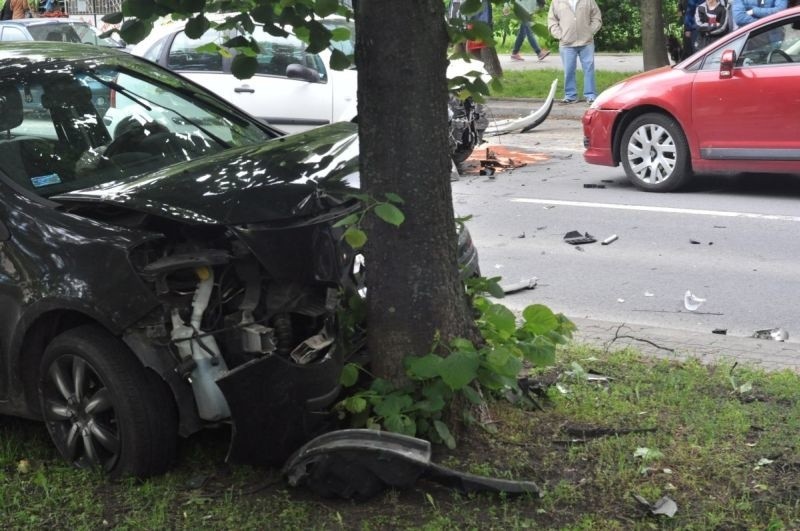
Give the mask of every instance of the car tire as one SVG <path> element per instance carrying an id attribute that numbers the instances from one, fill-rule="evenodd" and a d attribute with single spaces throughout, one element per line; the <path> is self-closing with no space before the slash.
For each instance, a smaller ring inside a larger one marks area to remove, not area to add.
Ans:
<path id="1" fill-rule="evenodd" d="M 654 192 L 668 192 L 675 191 L 686 183 L 691 176 L 690 154 L 685 136 L 679 124 L 671 117 L 658 113 L 648 113 L 635 118 L 625 129 L 620 147 L 620 158 L 628 179 L 639 189 Z"/>
<path id="2" fill-rule="evenodd" d="M 164 473 L 174 460 L 177 442 L 177 416 L 175 404 L 167 386 L 157 374 L 145 368 L 122 341 L 97 326 L 87 325 L 68 330 L 55 338 L 47 347 L 40 365 L 39 392 L 41 411 L 51 438 L 64 458 L 78 468 L 99 468 L 114 478 L 129 476 L 142 478 Z"/>

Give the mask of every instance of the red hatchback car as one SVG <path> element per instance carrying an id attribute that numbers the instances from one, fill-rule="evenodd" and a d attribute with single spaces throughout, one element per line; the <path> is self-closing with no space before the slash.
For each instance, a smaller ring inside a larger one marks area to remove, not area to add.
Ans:
<path id="1" fill-rule="evenodd" d="M 583 116 L 585 159 L 588 163 L 611 166 L 622 164 L 630 181 L 640 189 L 656 192 L 674 191 L 686 183 L 694 173 L 739 172 L 800 173 L 800 8 L 791 8 L 739 29 L 673 67 L 666 67 L 636 75 L 611 87 L 600 94 Z"/>

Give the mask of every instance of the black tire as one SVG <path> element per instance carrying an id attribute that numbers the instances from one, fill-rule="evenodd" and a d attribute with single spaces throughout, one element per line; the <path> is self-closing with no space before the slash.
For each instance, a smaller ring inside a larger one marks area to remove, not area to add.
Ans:
<path id="1" fill-rule="evenodd" d="M 668 192 L 675 191 L 686 183 L 692 175 L 690 155 L 686 138 L 679 124 L 671 117 L 658 113 L 647 113 L 636 118 L 625 128 L 620 147 L 620 158 L 628 179 L 639 189 L 654 192 Z"/>
<path id="2" fill-rule="evenodd" d="M 177 441 L 177 415 L 174 402 L 167 386 L 155 373 L 145 368 L 122 341 L 97 326 L 88 325 L 72 329 L 57 336 L 47 347 L 40 366 L 39 395 L 41 410 L 51 438 L 64 458 L 79 468 L 101 468 L 113 478 L 132 476 L 142 478 L 164 473 L 174 460 Z"/>

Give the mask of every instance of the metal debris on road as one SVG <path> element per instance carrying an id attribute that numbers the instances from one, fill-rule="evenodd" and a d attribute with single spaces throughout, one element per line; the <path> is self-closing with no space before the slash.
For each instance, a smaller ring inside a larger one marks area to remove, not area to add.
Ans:
<path id="1" fill-rule="evenodd" d="M 592 243 L 596 242 L 596 239 L 587 232 L 582 234 L 578 231 L 570 231 L 564 235 L 564 241 L 572 245 L 576 245 Z"/>
<path id="2" fill-rule="evenodd" d="M 584 182 L 583 187 L 584 188 L 602 189 L 606 188 L 605 185 L 601 184 L 591 183 L 585 183 Z"/>
<path id="3" fill-rule="evenodd" d="M 782 328 L 774 328 L 772 329 L 756 330 L 751 337 L 759 339 L 769 339 L 782 342 L 787 340 L 789 336 L 788 332 Z"/>
<path id="4" fill-rule="evenodd" d="M 641 496 L 634 493 L 632 495 L 637 502 L 646 507 L 647 507 L 652 515 L 664 515 L 671 518 L 676 514 L 678 508 L 676 502 L 669 497 L 665 496 L 651 504 L 648 500 Z"/>
<path id="5" fill-rule="evenodd" d="M 727 329 L 716 328 L 712 330 L 713 335 L 714 334 L 725 335 L 727 334 Z"/>
<path id="6" fill-rule="evenodd" d="M 695 311 L 708 299 L 698 297 L 693 294 L 690 290 L 687 290 L 684 297 L 684 305 L 687 311 Z"/>
<path id="7" fill-rule="evenodd" d="M 618 239 L 618 237 L 616 234 L 612 234 L 612 235 L 608 237 L 601 242 L 601 245 L 608 245 L 612 243 Z"/>

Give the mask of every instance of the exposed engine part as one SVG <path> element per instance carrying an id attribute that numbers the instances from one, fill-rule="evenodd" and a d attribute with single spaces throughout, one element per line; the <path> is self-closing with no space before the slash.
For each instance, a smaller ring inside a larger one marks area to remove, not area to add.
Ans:
<path id="1" fill-rule="evenodd" d="M 189 326 L 184 322 L 177 308 L 173 309 L 171 315 L 173 327 L 171 337 L 182 359 L 193 359 L 195 365 L 190 379 L 200 418 L 210 421 L 218 421 L 230 416 L 230 411 L 224 396 L 215 381 L 227 372 L 227 366 L 224 359 L 221 355 L 215 339 L 213 335 L 200 335 L 200 327 L 203 315 L 208 305 L 214 285 L 213 269 L 205 267 L 195 269 L 199 280 L 192 304 L 192 314 Z"/>
<path id="2" fill-rule="evenodd" d="M 488 125 L 488 121 L 483 114 L 482 105 L 476 103 L 470 98 L 463 100 L 451 95 L 449 102 L 449 112 L 450 150 L 452 159 L 456 164 L 460 164 L 469 157 L 472 152 L 482 141 L 483 135 Z"/>

